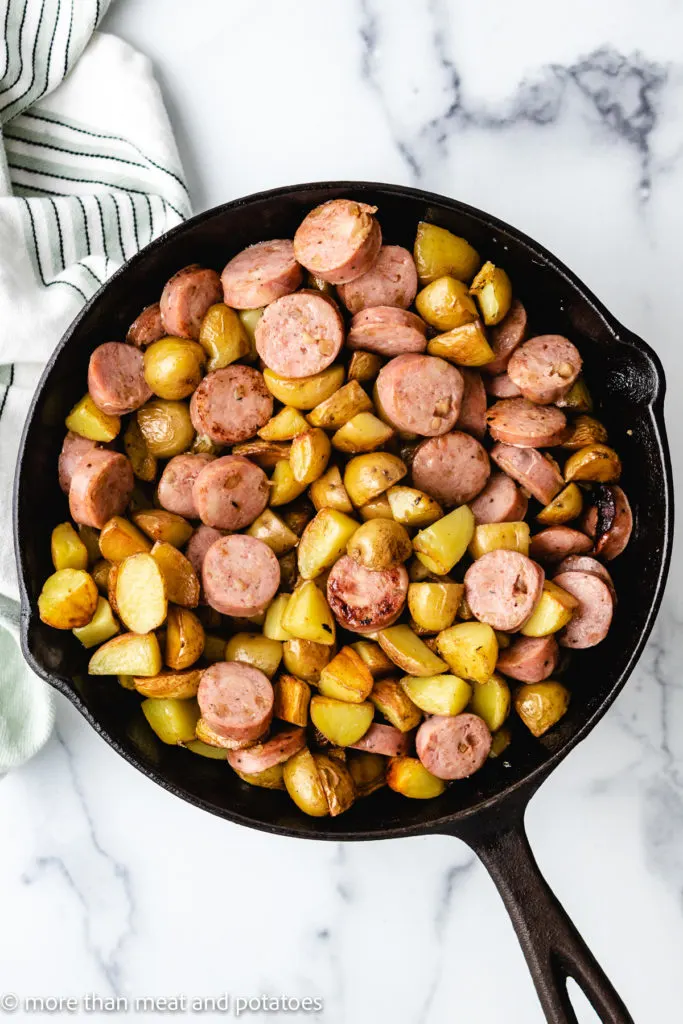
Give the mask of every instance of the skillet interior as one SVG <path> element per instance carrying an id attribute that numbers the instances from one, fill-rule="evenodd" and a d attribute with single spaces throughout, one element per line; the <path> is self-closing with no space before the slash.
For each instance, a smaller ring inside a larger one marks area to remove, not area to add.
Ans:
<path id="1" fill-rule="evenodd" d="M 515 230 L 471 208 L 439 196 L 395 186 L 346 182 L 298 186 L 255 195 L 202 214 L 153 243 L 122 268 L 88 304 L 68 331 L 47 368 L 29 414 L 20 452 L 15 489 L 15 538 L 22 595 L 22 642 L 24 653 L 36 672 L 66 694 L 104 738 L 136 767 L 179 796 L 217 814 L 252 826 L 312 838 L 373 838 L 452 827 L 483 803 L 543 778 L 605 711 L 627 678 L 652 626 L 665 580 L 672 533 L 671 473 L 662 415 L 664 380 L 658 360 L 645 344 L 623 329 L 584 287 L 546 251 Z M 245 245 L 267 238 L 291 236 L 308 208 L 335 196 L 352 196 L 377 205 L 385 241 L 412 247 L 417 220 L 431 220 L 468 238 L 484 257 L 500 263 L 509 271 L 515 290 L 531 314 L 531 333 L 564 333 L 576 342 L 585 360 L 585 374 L 598 411 L 624 464 L 623 484 L 633 506 L 636 526 L 629 548 L 611 567 L 619 597 L 613 628 L 601 646 L 575 655 L 564 677 L 574 696 L 568 713 L 550 734 L 537 741 L 515 719 L 514 740 L 505 759 L 492 760 L 470 780 L 452 785 L 437 801 L 408 801 L 384 788 L 337 819 L 307 819 L 284 795 L 247 786 L 222 764 L 162 745 L 139 713 L 139 696 L 121 689 L 113 679 L 86 676 L 88 654 L 69 632 L 58 632 L 42 624 L 33 610 L 44 579 L 51 573 L 50 532 L 55 524 L 68 518 L 68 504 L 58 485 L 56 468 L 67 412 L 84 391 L 89 353 L 101 342 L 121 338 L 142 306 L 157 300 L 166 279 L 179 268 L 194 261 L 219 269 Z"/>

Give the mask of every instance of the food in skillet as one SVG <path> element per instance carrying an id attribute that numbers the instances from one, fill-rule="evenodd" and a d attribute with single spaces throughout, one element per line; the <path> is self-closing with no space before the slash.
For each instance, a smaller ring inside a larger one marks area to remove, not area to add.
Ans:
<path id="1" fill-rule="evenodd" d="M 227 763 L 247 783 L 286 791 L 302 811 L 313 816 L 337 815 L 384 784 L 409 798 L 432 798 L 507 750 L 512 710 L 537 738 L 554 726 L 567 710 L 570 694 L 558 678 L 561 649 L 587 649 L 605 639 L 617 599 L 606 564 L 625 550 L 633 525 L 628 499 L 619 485 L 622 465 L 593 409 L 576 345 L 558 334 L 530 336 L 526 311 L 503 268 L 482 261 L 469 242 L 434 224 L 418 224 L 414 252 L 384 243 L 373 207 L 339 198 L 310 211 L 291 240 L 266 240 L 241 251 L 219 273 L 193 264 L 179 271 L 131 326 L 125 342 L 104 342 L 90 356 L 87 393 L 70 413 L 57 472 L 73 519 L 52 531 L 53 573 L 38 599 L 42 621 L 73 633 L 90 650 L 89 673 L 114 677 L 143 696 L 142 713 L 161 740 Z"/>

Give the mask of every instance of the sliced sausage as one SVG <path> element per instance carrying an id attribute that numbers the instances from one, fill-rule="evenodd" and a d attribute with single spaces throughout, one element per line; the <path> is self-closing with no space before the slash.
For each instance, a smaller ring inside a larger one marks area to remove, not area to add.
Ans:
<path id="1" fill-rule="evenodd" d="M 241 251 L 227 263 L 221 275 L 224 302 L 234 309 L 252 309 L 264 306 L 296 290 L 302 282 L 302 271 L 295 258 L 293 243 L 288 239 L 277 239 L 257 243 Z"/>
<path id="2" fill-rule="evenodd" d="M 562 335 L 542 335 L 531 339 L 516 349 L 509 360 L 507 371 L 510 378 L 519 388 L 523 396 L 536 403 L 546 405 L 556 401 L 565 395 L 577 378 L 581 370 L 582 358 L 576 346 Z"/>
<path id="3" fill-rule="evenodd" d="M 473 434 L 481 440 L 486 432 L 486 390 L 481 374 L 474 370 L 470 370 L 460 367 L 460 372 L 465 385 L 460 406 L 460 414 L 455 425 L 460 430 L 466 430 L 468 434 Z"/>
<path id="4" fill-rule="evenodd" d="M 633 528 L 633 516 L 628 499 L 622 488 L 616 485 L 610 485 L 600 490 L 608 492 L 611 506 L 609 517 L 601 517 L 598 506 L 594 505 L 588 509 L 582 521 L 582 526 L 591 537 L 595 538 L 595 554 L 607 560 L 612 560 L 622 553 L 628 544 Z"/>
<path id="5" fill-rule="evenodd" d="M 274 301 L 267 307 L 257 325 L 255 332 L 255 342 L 258 353 L 265 364 L 278 375 L 290 378 L 299 378 L 320 373 L 332 363 L 341 349 L 344 339 L 344 324 L 336 303 L 326 295 L 312 290 L 302 290 L 294 294 L 287 295 Z"/>
<path id="6" fill-rule="evenodd" d="M 512 522 L 522 521 L 525 517 L 528 505 L 528 499 L 505 472 L 493 472 L 484 488 L 470 504 L 477 525 L 489 523 Z"/>
<path id="7" fill-rule="evenodd" d="M 110 415 L 122 415 L 135 411 L 152 397 L 152 392 L 145 380 L 143 357 L 140 351 L 129 345 L 117 342 L 107 342 L 95 348 L 90 357 L 88 369 L 88 390 L 95 405 L 103 412 Z"/>
<path id="8" fill-rule="evenodd" d="M 254 774 L 271 768 L 286 761 L 304 747 L 306 740 L 305 729 L 298 727 L 292 727 L 283 730 L 266 741 L 241 750 L 233 750 L 228 753 L 227 760 L 233 769 L 246 774 Z"/>
<path id="9" fill-rule="evenodd" d="M 373 265 L 380 251 L 382 238 L 379 224 L 373 216 L 377 207 L 342 198 L 329 201 L 313 209 L 303 220 L 294 236 L 294 251 L 296 260 L 313 274 L 334 285 L 345 284 L 366 273 Z"/>
<path id="10" fill-rule="evenodd" d="M 160 304 L 159 302 L 146 306 L 129 327 L 126 337 L 127 342 L 137 347 L 142 348 L 164 337 L 166 333 L 162 322 Z"/>
<path id="11" fill-rule="evenodd" d="M 527 316 L 525 308 L 518 299 L 514 299 L 507 314 L 500 324 L 490 329 L 489 334 L 489 343 L 494 353 L 495 359 L 481 368 L 488 374 L 495 375 L 504 374 L 513 353 L 523 341 L 526 333 L 527 325 Z M 499 397 L 513 397 L 500 395 Z"/>
<path id="12" fill-rule="evenodd" d="M 73 473 L 69 494 L 70 513 L 75 522 L 101 529 L 112 516 L 122 514 L 127 507 L 134 485 L 134 476 L 130 462 L 123 454 L 105 449 L 98 448 L 83 456 L 77 464 Z"/>
<path id="13" fill-rule="evenodd" d="M 254 368 L 240 365 L 232 365 L 207 374 L 193 393 L 190 404 L 190 413 L 193 426 L 198 433 L 209 438 L 216 444 L 225 445 L 245 441 L 254 436 L 273 414 L 273 399 L 266 387 L 261 373 Z"/>
<path id="14" fill-rule="evenodd" d="M 252 523 L 263 511 L 268 502 L 269 488 L 268 478 L 262 469 L 246 458 L 238 455 L 230 455 L 211 460 L 202 466 L 193 483 L 192 498 L 198 514 L 204 524 L 220 529 L 237 531 Z"/>
<path id="15" fill-rule="evenodd" d="M 511 380 L 506 372 L 494 376 L 485 378 L 485 390 L 492 396 L 499 399 L 512 398 L 521 396 L 520 390 Z"/>
<path id="16" fill-rule="evenodd" d="M 611 575 L 605 566 L 594 558 L 586 555 L 570 555 L 561 562 L 556 568 L 556 574 L 573 571 L 578 571 L 592 573 L 600 578 L 607 584 L 615 604 L 617 600 L 617 595 Z"/>
<path id="17" fill-rule="evenodd" d="M 417 273 L 412 254 L 404 247 L 393 245 L 383 245 L 373 266 L 365 273 L 351 282 L 339 286 L 338 291 L 339 297 L 350 312 L 356 314 L 366 308 L 379 306 L 407 308 L 412 304 L 417 293 L 418 283 Z"/>
<path id="18" fill-rule="evenodd" d="M 202 580 L 208 604 L 223 614 L 239 617 L 249 617 L 257 614 L 265 609 L 276 593 L 280 582 L 280 566 L 274 553 L 264 542 L 246 535 L 234 534 L 215 541 L 208 549 L 205 555 L 202 568 Z"/>
<path id="19" fill-rule="evenodd" d="M 223 292 L 219 275 L 213 270 L 193 264 L 182 269 L 172 276 L 164 287 L 160 301 L 161 318 L 167 335 L 198 340 L 201 322 L 210 306 L 223 301 Z"/>
<path id="20" fill-rule="evenodd" d="M 391 569 L 374 571 L 365 568 L 349 556 L 342 556 L 333 567 L 327 581 L 327 600 L 340 626 L 354 632 L 371 633 L 389 626 L 399 617 L 405 604 L 408 588 L 408 574 L 402 565 Z"/>
<path id="21" fill-rule="evenodd" d="M 68 495 L 72 478 L 76 468 L 83 456 L 100 447 L 98 443 L 69 431 L 65 436 L 58 462 L 58 476 L 60 488 Z"/>
<path id="22" fill-rule="evenodd" d="M 528 557 L 516 551 L 498 549 L 483 555 L 470 566 L 464 577 L 466 598 L 474 617 L 498 630 L 514 632 L 521 628 L 532 613 L 541 595 L 545 575 L 543 569 Z"/>
<path id="23" fill-rule="evenodd" d="M 490 453 L 491 459 L 506 473 L 542 504 L 546 505 L 564 488 L 564 481 L 557 465 L 550 457 L 541 453 L 534 449 L 523 449 L 504 444 L 495 444 Z"/>
<path id="24" fill-rule="evenodd" d="M 193 496 L 193 485 L 200 472 L 213 457 L 204 453 L 198 454 L 183 454 L 172 457 L 166 465 L 159 481 L 157 494 L 160 505 L 166 510 L 191 519 L 200 518 Z"/>
<path id="25" fill-rule="evenodd" d="M 481 718 L 473 714 L 464 713 L 454 716 L 432 716 L 419 727 L 416 737 L 416 748 L 419 759 L 427 770 L 436 777 L 445 780 L 463 779 L 469 777 L 483 766 L 490 752 L 492 739 L 489 729 Z"/>
<path id="26" fill-rule="evenodd" d="M 559 658 L 559 649 L 554 635 L 539 637 L 518 637 L 507 649 L 501 650 L 496 666 L 496 670 L 520 682 L 534 683 L 545 680 L 555 671 Z"/>
<path id="27" fill-rule="evenodd" d="M 203 672 L 199 685 L 197 697 L 202 716 L 210 728 L 221 736 L 238 741 L 258 739 L 268 728 L 272 718 L 274 698 L 273 687 L 265 674 L 255 667 L 239 662 L 216 662 Z"/>
<path id="28" fill-rule="evenodd" d="M 411 734 L 401 732 L 393 726 L 379 723 L 373 723 L 363 737 L 355 743 L 348 745 L 352 748 L 390 757 L 407 755 L 410 748 Z"/>
<path id="29" fill-rule="evenodd" d="M 536 405 L 526 398 L 512 398 L 497 401 L 488 411 L 487 420 L 491 435 L 495 440 L 518 447 L 527 448 L 545 447 L 560 444 L 566 427 L 566 416 L 559 408 Z"/>
<path id="30" fill-rule="evenodd" d="M 425 351 L 427 345 L 426 334 L 426 326 L 419 316 L 406 310 L 388 306 L 379 306 L 362 310 L 353 317 L 347 339 L 347 345 L 351 350 L 360 349 L 391 357 L 407 353 L 420 353 Z"/>
<path id="31" fill-rule="evenodd" d="M 570 555 L 584 554 L 591 550 L 592 542 L 590 538 L 580 531 L 564 525 L 550 526 L 531 537 L 529 554 L 534 559 L 541 562 L 558 562 Z"/>
<path id="32" fill-rule="evenodd" d="M 412 461 L 412 473 L 414 486 L 432 496 L 443 505 L 452 506 L 467 503 L 482 491 L 490 475 L 490 465 L 488 455 L 480 442 L 470 435 L 459 431 L 455 431 L 444 435 L 426 440 L 417 447 Z"/>
<path id="33" fill-rule="evenodd" d="M 568 571 L 555 576 L 554 581 L 557 585 L 571 594 L 579 601 L 578 607 L 574 609 L 571 620 L 558 635 L 558 641 L 561 646 L 574 649 L 583 649 L 595 646 L 605 638 L 609 630 L 613 615 L 613 601 L 608 584 L 594 573 L 577 571 Z"/>
<path id="34" fill-rule="evenodd" d="M 460 413 L 464 384 L 462 375 L 456 367 L 437 357 L 415 354 L 404 354 L 393 359 L 380 370 L 377 380 L 377 396 L 384 413 L 393 426 L 400 430 L 428 437 L 445 434 L 454 427 Z"/>
<path id="35" fill-rule="evenodd" d="M 220 530 L 202 524 L 194 531 L 185 548 L 185 555 L 190 562 L 200 582 L 200 604 L 206 604 L 206 598 L 201 584 L 202 576 L 202 569 L 205 556 L 210 546 L 224 535 Z"/>

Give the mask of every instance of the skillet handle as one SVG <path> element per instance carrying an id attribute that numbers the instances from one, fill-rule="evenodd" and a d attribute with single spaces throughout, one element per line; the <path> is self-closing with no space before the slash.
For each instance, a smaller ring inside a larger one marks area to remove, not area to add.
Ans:
<path id="1" fill-rule="evenodd" d="M 482 833 L 477 826 L 457 834 L 468 843 L 488 870 L 500 893 L 510 916 L 532 975 L 548 1024 L 579 1024 L 565 987 L 568 978 L 575 980 L 595 1010 L 602 1024 L 634 1024 L 633 1018 L 541 873 L 529 844 L 524 828 L 523 810 L 502 828 L 491 825 Z"/>

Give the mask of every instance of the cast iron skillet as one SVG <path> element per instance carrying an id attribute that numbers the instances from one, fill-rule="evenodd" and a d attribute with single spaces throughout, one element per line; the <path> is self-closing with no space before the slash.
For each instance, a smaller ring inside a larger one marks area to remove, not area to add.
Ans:
<path id="1" fill-rule="evenodd" d="M 337 840 L 370 840 L 434 833 L 458 836 L 473 848 L 489 870 L 507 906 L 531 970 L 547 1019 L 555 1024 L 577 1024 L 565 987 L 568 975 L 577 980 L 603 1021 L 623 1024 L 633 1019 L 539 872 L 525 835 L 523 821 L 526 803 L 549 774 L 606 712 L 634 668 L 653 624 L 664 588 L 672 539 L 673 511 L 671 468 L 663 419 L 664 375 L 656 354 L 641 340 L 622 327 L 574 275 L 541 246 L 499 220 L 447 198 L 403 187 L 361 182 L 312 183 L 260 193 L 199 215 L 150 245 L 118 271 L 81 312 L 63 338 L 46 369 L 29 412 L 20 450 L 15 487 L 14 528 L 22 604 L 21 638 L 24 656 L 35 672 L 66 696 L 113 748 L 148 777 L 185 800 L 232 821 L 269 832 L 305 838 Z M 220 270 L 229 258 L 249 243 L 275 237 L 290 237 L 306 212 L 316 204 L 341 195 L 376 204 L 386 241 L 412 247 L 417 221 L 430 220 L 468 238 L 482 254 L 505 267 L 532 317 L 532 333 L 564 333 L 576 341 L 585 359 L 586 378 L 624 465 L 623 483 L 634 507 L 636 528 L 628 549 L 611 567 L 619 597 L 614 626 L 606 640 L 595 649 L 577 653 L 565 676 L 574 696 L 567 714 L 549 734 L 537 741 L 519 724 L 506 757 L 490 761 L 472 779 L 454 784 L 436 801 L 409 801 L 384 788 L 337 819 L 306 818 L 282 793 L 251 788 L 221 764 L 160 744 L 139 712 L 139 696 L 85 673 L 88 655 L 72 636 L 41 624 L 35 609 L 42 583 L 52 571 L 49 540 L 52 526 L 68 517 L 67 502 L 57 483 L 57 462 L 67 412 L 84 391 L 89 354 L 100 342 L 120 338 L 143 306 L 158 299 L 163 283 L 180 267 L 196 261 Z"/>

